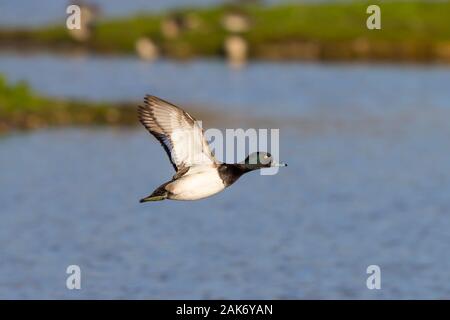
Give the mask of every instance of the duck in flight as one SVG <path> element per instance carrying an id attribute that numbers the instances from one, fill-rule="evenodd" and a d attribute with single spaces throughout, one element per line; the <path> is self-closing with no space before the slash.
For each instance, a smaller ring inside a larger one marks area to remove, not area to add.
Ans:
<path id="1" fill-rule="evenodd" d="M 161 144 L 167 153 L 176 173 L 171 180 L 161 185 L 150 195 L 140 200 L 140 202 L 157 201 L 168 199 L 177 200 L 197 200 L 211 196 L 223 190 L 234 183 L 239 177 L 248 172 L 259 169 L 274 166 L 287 166 L 283 164 L 275 163 L 269 153 L 257 152 L 250 154 L 243 163 L 231 164 L 221 163 L 215 159 L 204 136 L 204 132 L 195 119 L 182 109 L 168 102 L 154 96 L 147 95 L 144 100 L 144 105 L 138 107 L 138 118 L 145 127 Z"/>

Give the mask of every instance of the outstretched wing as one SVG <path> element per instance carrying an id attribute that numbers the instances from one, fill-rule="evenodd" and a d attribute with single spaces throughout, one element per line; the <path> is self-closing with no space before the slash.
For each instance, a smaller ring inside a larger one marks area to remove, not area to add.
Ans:
<path id="1" fill-rule="evenodd" d="M 185 111 L 170 103 L 154 96 L 147 95 L 144 100 L 144 106 L 139 106 L 138 111 L 138 116 L 140 121 L 147 129 L 161 143 L 168 155 L 170 160 L 176 171 L 182 170 L 182 169 L 193 165 L 217 163 L 211 152 L 207 142 L 203 134 L 203 130 L 194 118 Z"/>

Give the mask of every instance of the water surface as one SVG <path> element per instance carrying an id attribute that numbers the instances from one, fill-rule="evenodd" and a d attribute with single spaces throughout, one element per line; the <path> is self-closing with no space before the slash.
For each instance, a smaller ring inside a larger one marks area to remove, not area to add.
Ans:
<path id="1" fill-rule="evenodd" d="M 183 103 L 198 103 L 209 109 L 249 117 L 277 118 L 281 138 L 280 157 L 290 165 L 274 176 L 246 175 L 226 191 L 203 201 L 138 204 L 138 200 L 171 177 L 173 171 L 161 147 L 144 129 L 56 129 L 0 136 L 0 298 L 228 298 L 232 299 L 279 298 L 389 298 L 412 299 L 449 298 L 450 205 L 449 90 L 450 70 L 443 67 L 373 65 L 253 63 L 239 72 L 229 70 L 223 62 L 215 60 L 197 61 L 187 64 L 162 61 L 149 65 L 130 58 L 101 59 L 92 57 L 66 59 L 49 55 L 17 56 L 2 54 L 0 58 L 0 70 L 14 81 L 26 80 L 39 92 L 54 96 L 109 100 L 136 99 L 150 92 Z M 78 264 L 82 271 L 82 290 L 69 292 L 65 286 L 67 265 Z M 366 288 L 366 267 L 373 264 L 380 265 L 382 272 L 382 289 L 371 291 Z M 234 126 L 241 126 L 239 117 Z"/>
<path id="2" fill-rule="evenodd" d="M 223 60 L 196 60 L 186 63 L 163 60 L 152 63 L 146 63 L 130 57 L 109 58 L 92 56 L 69 57 L 43 54 L 31 55 L 22 55 L 3 53 L 0 57 L 0 72 L 5 74 L 12 81 L 26 80 L 37 91 L 51 96 L 114 101 L 121 100 L 138 101 L 146 94 L 153 94 L 181 104 L 197 104 L 224 111 L 244 113 L 248 115 L 280 117 L 298 116 L 319 113 L 337 115 L 347 118 L 359 112 L 383 117 L 393 113 L 408 112 L 412 109 L 441 108 L 450 108 L 450 91 L 447 86 L 450 81 L 450 67 L 444 65 L 424 66 L 409 65 L 397 66 L 393 65 L 292 63 L 254 62 L 240 70 L 231 70 Z"/>
<path id="3" fill-rule="evenodd" d="M 282 156 L 290 165 L 275 176 L 261 176 L 255 173 L 245 176 L 225 192 L 204 201 L 184 203 L 168 201 L 143 205 L 137 202 L 172 175 L 172 170 L 161 147 L 142 130 L 53 130 L 6 136 L 0 140 L 1 221 L 0 228 L 0 298 L 9 298 L 253 298 L 450 298 L 448 279 L 450 240 L 448 230 L 450 226 L 449 210 L 450 154 L 446 146 L 450 131 L 445 121 L 431 122 L 412 124 L 405 134 L 386 134 L 382 136 L 367 132 L 323 132 L 302 136 L 294 131 L 283 131 Z M 82 268 L 82 291 L 70 291 L 65 288 L 65 267 L 75 263 Z M 382 268 L 382 291 L 371 291 L 366 288 L 366 267 L 373 263 Z"/>

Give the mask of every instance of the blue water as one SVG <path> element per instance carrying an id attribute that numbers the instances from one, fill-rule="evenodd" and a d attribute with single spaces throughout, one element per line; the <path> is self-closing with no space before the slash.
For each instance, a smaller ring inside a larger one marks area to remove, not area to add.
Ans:
<path id="1" fill-rule="evenodd" d="M 112 101 L 121 100 L 141 100 L 145 94 L 153 94 L 181 104 L 191 104 L 204 105 L 226 111 L 230 110 L 256 116 L 296 116 L 308 114 L 341 114 L 344 119 L 360 113 L 383 117 L 395 113 L 427 108 L 448 109 L 450 105 L 450 91 L 447 86 L 450 81 L 450 66 L 436 66 L 344 64 L 281 63 L 253 62 L 241 70 L 232 70 L 221 60 L 195 60 L 187 63 L 162 60 L 155 63 L 146 63 L 134 58 L 110 58 L 88 56 L 70 57 L 41 54 L 31 56 L 3 53 L 0 56 L 0 72 L 5 74 L 12 81 L 26 80 L 33 88 L 50 96 Z"/>
<path id="2" fill-rule="evenodd" d="M 145 65 L 132 59 L 114 59 L 103 61 L 97 58 L 68 59 L 52 56 L 16 57 L 1 55 L 0 70 L 15 80 L 26 79 L 40 92 L 57 96 L 87 97 L 94 99 L 137 99 L 147 91 L 189 103 L 203 103 L 205 108 L 253 117 L 276 117 L 281 139 L 280 157 L 290 165 L 274 176 L 247 175 L 222 193 L 203 201 L 138 204 L 138 200 L 173 175 L 173 171 L 160 145 L 140 126 L 132 129 L 92 128 L 51 129 L 0 136 L 0 298 L 305 298 L 366 299 L 450 298 L 449 271 L 450 229 L 450 151 L 447 140 L 450 135 L 449 82 L 450 70 L 444 67 L 404 66 L 289 64 L 256 63 L 238 72 L 228 70 L 221 61 L 196 61 L 191 64 L 161 62 Z M 82 271 L 82 289 L 71 291 L 65 287 L 67 265 L 78 264 Z M 366 288 L 366 267 L 374 264 L 381 267 L 381 291 Z M 239 117 L 231 126 L 241 127 Z"/>

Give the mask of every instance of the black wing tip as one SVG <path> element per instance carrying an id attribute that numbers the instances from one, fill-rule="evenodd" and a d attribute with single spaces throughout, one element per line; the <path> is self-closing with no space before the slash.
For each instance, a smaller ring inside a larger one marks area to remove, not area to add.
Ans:
<path id="1" fill-rule="evenodd" d="M 149 111 L 149 110 L 148 106 L 142 105 L 138 105 L 138 112 L 140 113 L 144 113 Z"/>
<path id="2" fill-rule="evenodd" d="M 156 99 L 156 97 L 152 95 L 146 94 L 144 97 L 144 101 L 147 102 L 154 99 L 155 97 Z"/>
<path id="3" fill-rule="evenodd" d="M 147 94 L 146 96 L 145 94 L 144 100 L 145 104 L 149 105 L 156 104 L 159 102 L 163 102 L 168 103 L 162 99 L 157 97 L 157 96 Z"/>
<path id="4" fill-rule="evenodd" d="M 153 95 L 146 94 L 144 98 L 144 101 L 145 105 L 150 106 L 167 107 L 169 106 L 178 109 L 183 110 L 174 104 L 168 101 Z"/>
<path id="5" fill-rule="evenodd" d="M 137 113 L 138 121 L 139 119 L 142 123 L 144 120 L 144 119 L 151 115 L 151 110 L 148 109 L 148 107 L 140 105 L 139 104 L 137 109 Z"/>

